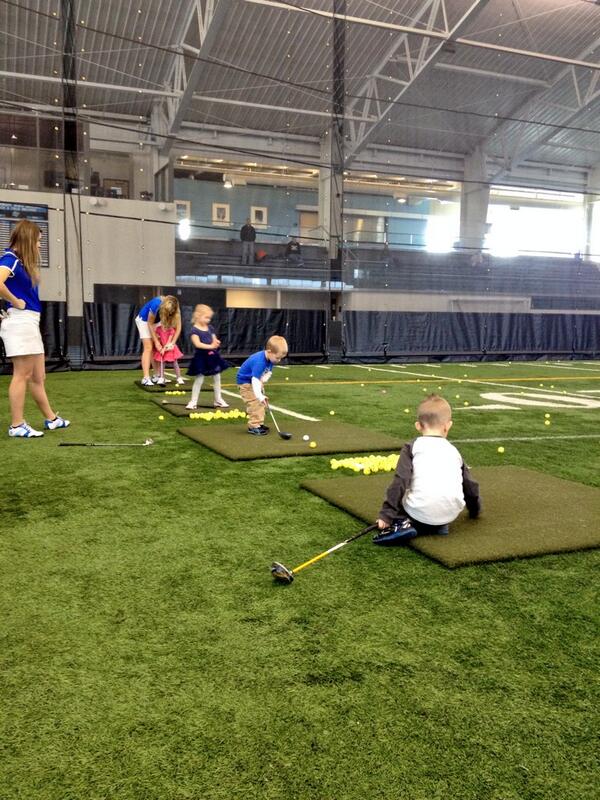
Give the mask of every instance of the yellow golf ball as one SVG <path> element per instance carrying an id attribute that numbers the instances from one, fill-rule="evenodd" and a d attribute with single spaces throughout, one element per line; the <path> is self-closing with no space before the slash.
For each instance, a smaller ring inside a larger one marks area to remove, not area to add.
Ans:
<path id="1" fill-rule="evenodd" d="M 551 424 L 551 421 L 547 419 L 546 419 L 544 423 L 547 427 L 548 426 Z"/>
<path id="2" fill-rule="evenodd" d="M 497 452 L 501 454 L 503 454 L 505 452 L 505 448 L 503 446 L 499 446 L 497 449 Z"/>
<path id="3" fill-rule="evenodd" d="M 410 409 L 409 408 L 405 408 L 404 411 L 404 413 L 410 413 Z"/>
<path id="4" fill-rule="evenodd" d="M 310 448 L 315 448 L 317 447 L 317 443 L 315 441 L 311 441 L 309 445 Z"/>
<path id="5" fill-rule="evenodd" d="M 286 376 L 285 379 L 285 381 L 289 381 L 289 377 Z"/>
<path id="6" fill-rule="evenodd" d="M 160 415 L 159 414 L 158 419 L 162 421 L 163 420 L 165 419 L 164 415 Z"/>
<path id="7" fill-rule="evenodd" d="M 329 413 L 331 416 L 335 415 L 335 411 L 334 410 L 330 410 Z"/>
<path id="8" fill-rule="evenodd" d="M 550 419 L 551 415 L 549 413 L 545 413 L 545 416 L 544 414 L 545 419 Z"/>

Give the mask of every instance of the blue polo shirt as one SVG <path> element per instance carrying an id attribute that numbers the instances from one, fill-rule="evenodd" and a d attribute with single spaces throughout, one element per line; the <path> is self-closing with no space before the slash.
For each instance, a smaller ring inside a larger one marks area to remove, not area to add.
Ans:
<path id="1" fill-rule="evenodd" d="M 148 321 L 149 314 L 152 313 L 156 319 L 161 303 L 161 297 L 159 296 L 147 302 L 140 310 L 138 315 L 140 319 L 146 322 Z"/>
<path id="2" fill-rule="evenodd" d="M 243 362 L 238 371 L 236 380 L 238 385 L 251 383 L 252 378 L 262 379 L 265 372 L 272 372 L 273 364 L 267 358 L 264 350 L 256 353 L 251 356 Z"/>
<path id="3" fill-rule="evenodd" d="M 24 300 L 26 304 L 26 310 L 38 312 L 41 312 L 41 305 L 38 286 L 34 285 L 27 271 L 17 255 L 12 250 L 6 249 L 0 259 L 0 266 L 10 270 L 10 274 L 5 283 L 6 286 L 16 298 Z M 8 303 L 9 307 L 13 304 Z"/>

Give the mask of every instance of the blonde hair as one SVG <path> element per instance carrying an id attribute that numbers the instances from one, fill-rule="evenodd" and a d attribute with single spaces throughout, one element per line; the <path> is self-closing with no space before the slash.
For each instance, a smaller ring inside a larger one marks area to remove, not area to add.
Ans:
<path id="1" fill-rule="evenodd" d="M 276 335 L 269 338 L 266 344 L 266 350 L 271 352 L 276 355 L 280 355 L 285 356 L 288 352 L 288 346 L 287 342 L 285 338 L 281 336 Z"/>
<path id="2" fill-rule="evenodd" d="M 197 304 L 194 309 L 192 316 L 192 323 L 195 325 L 199 320 L 201 316 L 210 315 L 214 315 L 213 309 L 209 306 L 205 304 Z"/>
<path id="3" fill-rule="evenodd" d="M 26 219 L 22 219 L 16 225 L 10 234 L 9 248 L 14 251 L 23 264 L 33 284 L 38 284 L 40 279 L 40 271 L 38 243 L 41 235 L 41 229 L 34 223 Z"/>
<path id="4" fill-rule="evenodd" d="M 418 407 L 417 413 L 418 422 L 424 427 L 432 428 L 439 427 L 449 422 L 452 417 L 452 412 L 450 404 L 443 398 L 436 394 L 432 394 L 422 400 Z"/>
<path id="5" fill-rule="evenodd" d="M 176 297 L 167 294 L 163 299 L 159 308 L 159 315 L 160 323 L 163 329 L 172 328 L 176 326 L 180 319 L 180 310 L 178 301 Z"/>

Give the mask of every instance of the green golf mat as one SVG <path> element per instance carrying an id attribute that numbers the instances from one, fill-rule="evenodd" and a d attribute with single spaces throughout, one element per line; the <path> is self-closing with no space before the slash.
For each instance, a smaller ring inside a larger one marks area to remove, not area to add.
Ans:
<path id="1" fill-rule="evenodd" d="M 235 426 L 206 425 L 179 429 L 180 433 L 232 460 L 245 460 L 284 457 L 307 456 L 326 454 L 378 451 L 399 451 L 403 441 L 389 435 L 357 426 L 328 419 L 316 422 L 292 421 L 280 414 L 278 421 L 281 430 L 292 434 L 292 438 L 286 441 L 280 438 L 271 420 L 266 417 L 265 422 L 271 429 L 267 436 L 253 436 L 248 433 L 245 421 Z M 316 447 L 310 448 L 310 441 L 316 442 Z M 309 435 L 309 441 L 302 440 L 304 435 Z"/>
<path id="2" fill-rule="evenodd" d="M 587 549 L 600 547 L 600 489 L 514 466 L 473 468 L 473 474 L 480 483 L 483 511 L 479 519 L 471 521 L 465 511 L 451 526 L 449 536 L 425 536 L 414 539 L 410 546 L 451 568 L 471 564 Z M 303 481 L 302 487 L 366 522 L 372 522 L 376 518 L 392 476 L 388 475 L 345 477 Z"/>
<path id="3" fill-rule="evenodd" d="M 213 395 L 206 396 L 201 394 L 196 412 L 188 410 L 185 406 L 189 401 L 190 395 L 188 392 L 185 397 L 181 396 L 176 396 L 171 398 L 157 397 L 152 397 L 151 401 L 155 403 L 162 409 L 167 411 L 173 415 L 179 417 L 188 417 L 192 413 L 196 413 L 211 410 L 215 410 L 213 402 Z M 226 411 L 234 409 L 244 410 L 245 406 L 241 398 L 227 397 L 226 402 L 229 402 L 230 409 L 220 409 Z"/>
<path id="4" fill-rule="evenodd" d="M 141 380 L 135 380 L 134 384 L 139 388 L 146 392 L 160 394 L 169 391 L 191 391 L 193 380 L 193 378 L 186 378 L 186 381 L 184 385 L 178 385 L 175 380 L 172 380 L 163 386 L 158 386 L 154 384 L 151 386 L 142 385 Z M 212 380 L 206 379 L 202 387 L 202 391 L 213 391 Z"/>

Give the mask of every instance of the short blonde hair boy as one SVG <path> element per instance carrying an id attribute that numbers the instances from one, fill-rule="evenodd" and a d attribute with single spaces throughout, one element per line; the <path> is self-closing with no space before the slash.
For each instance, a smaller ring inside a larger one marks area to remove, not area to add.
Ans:
<path id="1" fill-rule="evenodd" d="M 452 415 L 452 410 L 450 404 L 443 398 L 436 394 L 432 394 L 422 400 L 417 409 L 417 419 L 421 426 L 425 428 L 439 428 L 451 421 Z"/>
<path id="2" fill-rule="evenodd" d="M 284 337 L 277 335 L 270 337 L 267 342 L 265 349 L 271 352 L 275 355 L 283 357 L 288 354 L 288 345 L 286 340 Z"/>

